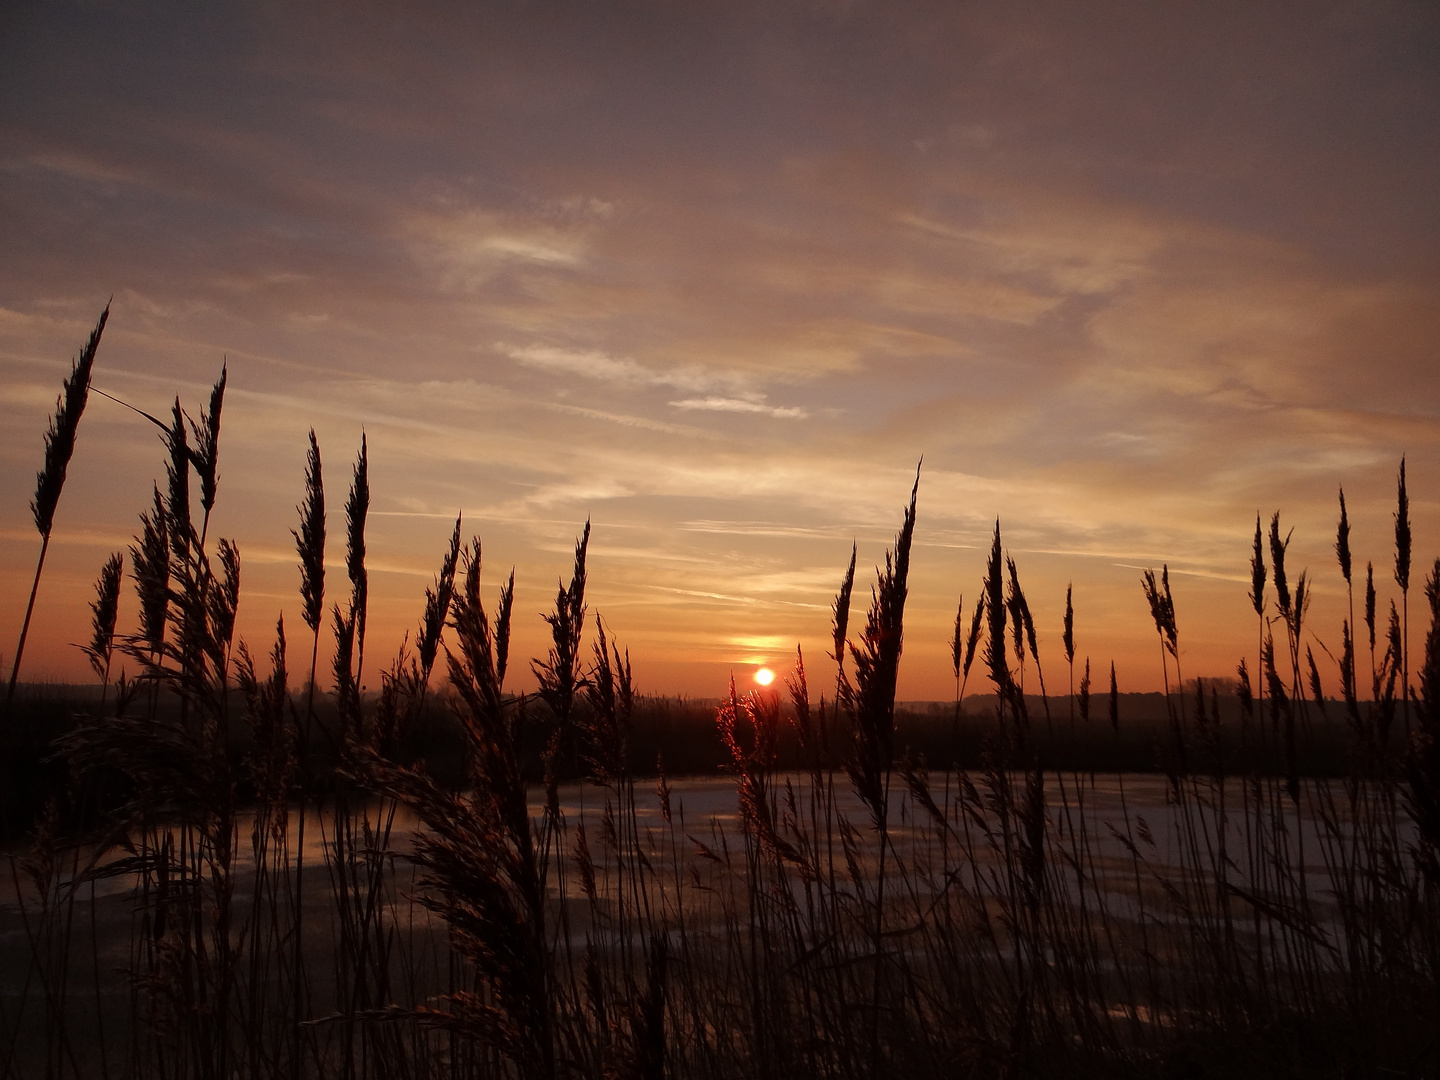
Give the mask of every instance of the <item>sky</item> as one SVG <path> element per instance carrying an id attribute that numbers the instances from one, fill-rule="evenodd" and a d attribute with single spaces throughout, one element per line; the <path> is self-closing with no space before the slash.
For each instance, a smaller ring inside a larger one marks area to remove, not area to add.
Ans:
<path id="1" fill-rule="evenodd" d="M 592 521 L 587 599 L 632 657 L 640 691 L 709 697 L 804 648 L 813 685 L 827 685 L 831 601 L 857 545 L 856 628 L 921 466 L 900 698 L 947 699 L 955 693 L 948 646 L 958 601 L 974 604 L 997 519 L 1034 611 L 1050 690 L 1067 685 L 1060 638 L 1065 589 L 1073 582 L 1078 657 L 1117 666 L 1122 690 L 1158 690 L 1163 674 L 1140 571 L 1169 565 L 1185 675 L 1226 675 L 1257 647 L 1247 565 L 1257 513 L 1291 530 L 1290 575 L 1308 567 L 1316 588 L 1307 643 L 1337 651 L 1347 596 L 1331 548 L 1343 484 L 1359 562 L 1374 560 L 1382 607 L 1391 600 L 1396 469 L 1406 456 L 1419 585 L 1440 544 L 1440 9 L 1432 3 L 882 3 L 876 2 L 171 4 L 19 1 L 0 11 L 0 650 L 8 674 L 40 543 L 28 512 L 46 424 L 71 361 L 112 296 L 93 385 L 155 415 L 179 400 L 196 417 L 223 362 L 228 368 L 213 535 L 233 537 L 243 558 L 240 634 L 262 655 L 283 611 L 293 644 L 303 638 L 293 540 L 310 428 L 322 450 L 330 511 L 332 600 L 343 580 L 343 499 L 363 430 L 371 459 L 369 656 L 379 667 L 416 623 L 457 514 L 484 546 L 487 603 L 516 569 L 516 656 L 544 651 L 547 611 L 586 519 Z M 94 580 L 108 553 L 128 546 L 165 456 L 155 428 L 122 407 L 92 394 L 62 499 L 24 663 L 27 676 L 81 680 Z"/>

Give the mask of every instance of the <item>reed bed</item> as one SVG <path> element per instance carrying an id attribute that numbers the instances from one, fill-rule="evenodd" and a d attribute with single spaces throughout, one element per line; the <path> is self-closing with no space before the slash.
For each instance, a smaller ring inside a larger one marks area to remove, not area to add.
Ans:
<path id="1" fill-rule="evenodd" d="M 650 753 L 628 655 L 586 600 L 587 522 L 550 614 L 551 649 L 530 662 L 538 693 L 507 691 L 514 572 L 486 604 L 480 543 L 456 524 L 413 637 L 381 672 L 379 695 L 363 700 L 369 447 L 362 443 L 346 504 L 348 592 L 325 609 L 325 484 L 313 432 L 296 537 L 309 663 L 297 681 L 283 622 L 260 657 L 233 636 L 242 561 L 234 543 L 206 536 L 216 491 L 223 374 L 198 424 L 176 404 L 164 436 L 169 464 L 129 556 L 142 622 L 127 634 L 114 625 L 124 559 L 103 566 L 87 652 L 103 688 L 51 743 L 65 778 L 6 867 L 0 981 L 0 1075 L 7 1077 L 649 1077 L 1177 1075 L 1436 1075 L 1440 1065 L 1440 559 L 1425 577 L 1424 653 L 1410 663 L 1411 541 L 1403 464 L 1398 479 L 1395 573 L 1401 603 L 1381 612 L 1369 564 L 1359 627 L 1352 598 L 1340 656 L 1323 660 L 1343 693 L 1328 699 L 1306 633 L 1308 575 L 1290 580 L 1280 519 L 1257 523 L 1251 581 L 1258 633 L 1224 686 L 1184 677 L 1168 569 L 1143 575 L 1164 681 L 1159 773 L 1096 773 L 1064 740 L 1121 741 L 1120 688 L 1076 648 L 1076 613 L 1067 594 L 1063 641 L 1068 691 L 1052 698 L 1020 573 L 996 525 L 978 601 L 956 611 L 954 713 L 932 719 L 979 733 L 964 767 L 916 752 L 895 702 L 919 475 L 858 630 L 851 630 L 854 553 L 832 610 L 836 685 L 815 695 L 799 651 L 784 693 L 731 691 L 713 712 L 726 778 L 676 782 Z M 452 719 L 451 771 L 428 767 L 417 738 L 440 709 Z M 1305 749 L 1320 731 L 1343 731 L 1343 767 L 1315 776 Z M 1347 587 L 1354 572 L 1343 495 L 1335 554 Z M 993 691 L 983 709 L 965 693 L 977 659 Z M 336 645 L 326 690 L 316 668 L 322 634 Z M 202 522 L 191 519 L 191 475 L 200 481 Z"/>

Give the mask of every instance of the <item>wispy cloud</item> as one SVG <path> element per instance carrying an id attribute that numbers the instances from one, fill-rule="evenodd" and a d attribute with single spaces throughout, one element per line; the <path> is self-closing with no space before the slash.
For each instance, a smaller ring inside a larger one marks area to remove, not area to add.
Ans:
<path id="1" fill-rule="evenodd" d="M 803 408 L 771 406 L 761 401 L 746 399 L 712 396 L 701 398 L 693 398 L 669 402 L 669 406 L 685 410 L 759 414 L 783 419 L 803 419 L 808 415 Z"/>
<path id="2" fill-rule="evenodd" d="M 655 369 L 625 357 L 617 357 L 594 348 L 564 348 L 557 346 L 510 346 L 497 342 L 495 350 L 525 366 L 549 372 L 571 374 L 605 383 L 621 383 L 630 386 L 662 386 L 677 390 L 707 390 L 719 384 L 732 384 L 737 382 L 736 376 L 698 369 Z"/>
<path id="3" fill-rule="evenodd" d="M 535 272 L 568 273 L 582 269 L 586 261 L 587 229 L 582 223 L 556 222 L 525 215 L 507 215 L 481 209 L 457 211 L 435 211 L 409 216 L 397 228 L 415 260 L 436 273 L 441 284 L 446 290 L 472 293 L 485 287 L 507 271 L 519 268 Z"/>
<path id="4" fill-rule="evenodd" d="M 710 371 L 694 367 L 662 369 L 652 368 L 627 357 L 616 357 L 600 350 L 580 350 L 537 344 L 516 347 L 497 342 L 495 349 L 527 367 L 577 376 L 592 380 L 634 386 L 652 386 L 696 392 L 703 392 L 720 386 L 735 387 L 744 383 L 736 374 Z"/>
<path id="5" fill-rule="evenodd" d="M 527 367 L 581 377 L 593 381 L 633 387 L 651 387 L 685 391 L 704 395 L 667 402 L 669 406 L 681 410 L 738 413 L 768 416 L 781 419 L 804 419 L 808 414 L 804 408 L 796 406 L 776 406 L 768 403 L 765 394 L 753 388 L 753 377 L 745 373 L 708 369 L 695 366 L 663 368 L 651 367 L 627 357 L 617 357 L 598 350 L 578 350 L 546 345 L 511 346 L 497 343 L 495 349 Z M 719 388 L 729 393 L 706 393 Z"/>

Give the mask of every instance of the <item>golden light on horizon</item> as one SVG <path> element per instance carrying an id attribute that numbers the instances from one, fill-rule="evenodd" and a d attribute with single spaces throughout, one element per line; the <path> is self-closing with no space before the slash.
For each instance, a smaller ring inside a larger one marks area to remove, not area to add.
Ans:
<path id="1" fill-rule="evenodd" d="M 775 673 L 767 667 L 761 667 L 755 673 L 754 680 L 760 687 L 766 687 L 772 684 L 775 678 Z"/>

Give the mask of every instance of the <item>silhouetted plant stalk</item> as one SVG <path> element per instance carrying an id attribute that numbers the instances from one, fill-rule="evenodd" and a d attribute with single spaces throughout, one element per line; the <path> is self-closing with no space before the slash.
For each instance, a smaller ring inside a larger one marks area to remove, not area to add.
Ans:
<path id="1" fill-rule="evenodd" d="M 96 599 L 91 603 L 92 621 L 92 633 L 90 642 L 80 647 L 85 654 L 102 685 L 102 692 L 98 711 L 103 714 L 106 694 L 109 688 L 111 663 L 115 642 L 115 634 L 118 617 L 119 599 L 124 567 L 124 555 L 118 551 L 107 560 L 96 583 Z"/>
<path id="2" fill-rule="evenodd" d="M 201 484 L 202 525 L 198 543 L 203 548 L 207 537 L 210 515 L 216 501 L 218 486 L 218 453 L 222 406 L 227 379 L 227 367 L 222 363 L 222 372 L 212 390 L 208 409 L 202 410 L 200 422 L 190 421 L 190 428 L 196 444 L 190 452 L 191 461 Z"/>
<path id="3" fill-rule="evenodd" d="M 837 665 L 836 694 L 837 705 L 842 695 L 841 689 L 845 684 L 844 673 L 848 626 L 858 546 L 852 542 L 852 554 L 839 591 L 832 605 L 832 636 L 833 648 L 830 655 Z"/>
<path id="4" fill-rule="evenodd" d="M 381 789 L 373 817 L 365 803 L 352 813 L 348 783 L 365 778 L 371 761 L 398 762 L 406 758 L 411 728 L 425 706 L 432 666 L 441 647 L 444 625 L 452 604 L 456 571 L 461 555 L 458 517 L 434 584 L 426 589 L 425 609 L 417 634 L 418 658 L 403 643 L 389 670 L 381 674 L 381 688 L 371 722 L 360 711 L 360 682 L 357 650 L 358 624 L 364 612 L 363 592 L 368 579 L 364 564 L 363 508 L 368 508 L 368 454 L 364 439 L 347 508 L 347 568 L 353 585 L 349 612 L 332 612 L 337 632 L 336 684 L 338 701 L 350 703 L 341 716 L 345 765 L 337 779 L 333 812 L 334 838 L 326 857 L 337 892 L 341 934 L 337 978 L 344 990 L 340 1004 L 343 1022 L 341 1074 L 403 1067 L 403 1042 L 393 1027 L 362 1021 L 390 1000 L 394 930 L 385 925 L 386 910 L 394 904 L 391 841 L 399 800 Z M 357 1023 L 362 1035 L 359 1062 L 355 1060 Z"/>
<path id="5" fill-rule="evenodd" d="M 1407 766 L 1411 811 L 1419 829 L 1421 843 L 1419 853 L 1427 878 L 1431 885 L 1440 885 L 1440 559 L 1437 559 L 1425 584 L 1425 595 L 1430 608 L 1430 623 L 1426 638 L 1424 661 L 1419 680 L 1419 726 L 1411 746 Z"/>
<path id="6" fill-rule="evenodd" d="M 773 1015 L 781 1007 L 771 991 L 767 977 L 774 950 L 775 925 L 766 895 L 781 882 L 779 862 L 784 859 L 801 860 L 791 845 L 779 835 L 771 794 L 771 778 L 776 752 L 779 721 L 778 694 L 758 690 L 738 697 L 732 676 L 728 694 L 717 711 L 716 722 L 737 779 L 737 795 L 743 844 L 747 928 L 741 944 L 747 990 L 753 1054 L 757 1062 L 772 1062 L 778 1051 Z M 761 1066 L 761 1075 L 769 1073 L 769 1064 Z"/>
<path id="7" fill-rule="evenodd" d="M 72 875 L 72 887 L 99 874 L 139 872 L 147 933 L 135 964 L 145 977 L 142 1008 L 178 1030 L 197 1074 L 226 1075 L 232 1055 L 228 1022 L 206 1028 L 198 1019 L 203 1011 L 226 1017 L 236 988 L 238 944 L 232 933 L 235 794 L 227 750 L 230 740 L 227 705 L 228 669 L 240 588 L 240 556 L 232 541 L 220 540 L 215 568 L 194 536 L 188 517 L 188 471 L 193 461 L 186 451 L 178 403 L 170 432 L 169 499 L 162 500 L 157 488 L 153 513 L 142 514 L 142 534 L 132 551 L 141 603 L 141 633 L 123 639 L 122 650 L 140 665 L 143 680 L 170 692 L 179 704 L 179 723 L 158 721 L 153 709 L 146 719 L 127 715 L 129 692 L 121 680 L 114 717 L 97 716 L 81 722 L 57 744 L 80 775 L 113 768 L 129 776 L 136 796 L 119 814 L 120 826 L 110 842 L 97 845 L 83 876 Z M 86 650 L 104 682 L 109 671 L 123 561 L 118 554 L 105 566 L 94 611 L 94 638 Z M 100 867 L 116 836 L 134 854 Z"/>
<path id="8" fill-rule="evenodd" d="M 319 635 L 324 606 L 324 556 L 326 524 L 321 456 L 315 433 L 311 428 L 307 461 L 305 501 L 296 508 L 300 516 L 300 529 L 291 531 L 296 543 L 301 575 L 302 619 L 312 633 L 312 650 L 306 694 L 305 720 L 299 747 L 300 780 L 294 877 L 294 932 L 291 983 L 295 1027 L 291 1038 L 290 1071 L 293 1080 L 298 1080 L 301 1070 L 301 1029 L 299 1025 L 305 988 L 306 970 L 303 958 L 303 883 L 308 771 L 305 763 L 311 747 Z"/>
<path id="9" fill-rule="evenodd" d="M 455 649 L 445 647 L 451 685 L 457 694 L 456 713 L 467 736 L 470 788 L 465 796 L 446 793 L 422 772 L 396 766 L 373 754 L 367 763 L 372 784 L 412 808 L 428 831 L 417 835 L 414 858 L 424 871 L 420 901 L 450 926 L 453 944 L 470 963 L 483 992 L 454 989 L 445 995 L 447 1010 L 425 1010 L 416 1015 L 425 1023 L 463 1034 L 505 1055 L 524 1077 L 554 1077 L 557 1067 L 555 1036 L 555 976 L 546 934 L 544 867 L 533 837 L 517 746 L 519 714 L 504 698 L 496 658 L 501 651 L 480 600 L 480 550 L 478 540 L 466 551 L 464 588 L 454 600 Z M 583 584 L 573 594 L 583 615 Z"/>
<path id="10" fill-rule="evenodd" d="M 1175 762 L 1170 778 L 1174 788 L 1179 778 L 1188 775 L 1189 771 L 1184 726 L 1183 695 L 1179 696 L 1178 708 L 1171 695 L 1170 662 L 1174 662 L 1176 690 L 1182 685 L 1178 656 L 1178 630 L 1166 564 L 1163 568 L 1158 584 L 1152 569 L 1142 573 L 1142 585 L 1161 646 L 1162 671 L 1166 710 L 1171 724 Z"/>
<path id="11" fill-rule="evenodd" d="M 163 437 L 170 457 L 166 465 L 167 479 L 167 493 L 168 535 L 173 559 L 182 563 L 188 559 L 197 539 L 191 513 L 190 488 L 191 453 L 188 443 L 186 424 L 187 419 L 176 396 L 172 408 L 172 424 Z"/>
<path id="12" fill-rule="evenodd" d="M 53 521 L 75 445 L 79 422 L 86 406 L 95 356 L 109 313 L 107 304 L 85 346 L 73 364 L 71 374 L 64 380 L 62 392 L 44 438 L 44 463 L 37 476 L 36 492 L 30 506 L 34 523 L 43 540 L 14 658 L 7 690 L 7 714 L 14 697 L 18 675 L 53 526 Z"/>
<path id="13" fill-rule="evenodd" d="M 854 743 L 845 765 L 856 792 L 869 811 L 879 847 L 879 868 L 875 880 L 874 971 L 871 1018 L 872 1063 L 878 1067 L 881 975 L 883 960 L 883 914 L 888 827 L 888 798 L 894 755 L 894 704 L 899 662 L 903 645 L 903 618 L 908 589 L 910 550 L 914 532 L 919 469 L 902 525 L 892 550 L 887 551 L 884 570 L 879 570 L 861 643 L 848 645 L 854 668 L 854 683 L 841 672 L 839 703 L 851 725 Z"/>
<path id="14" fill-rule="evenodd" d="M 970 618 L 968 631 L 964 631 L 963 606 L 963 595 L 957 609 L 954 636 L 951 641 L 952 664 L 956 683 L 956 723 L 964 716 L 964 698 L 969 676 L 982 630 L 985 611 L 985 601 L 983 593 L 977 601 Z"/>
<path id="15" fill-rule="evenodd" d="M 1405 731 L 1408 739 L 1411 727 L 1411 691 L 1409 677 L 1408 593 L 1410 586 L 1412 543 L 1405 465 L 1405 460 L 1402 456 L 1397 481 L 1397 509 L 1394 516 L 1395 554 L 1394 578 L 1402 593 L 1402 646 L 1400 650 L 1401 681 Z"/>
<path id="16" fill-rule="evenodd" d="M 1418 858 L 1424 878 L 1422 907 L 1432 931 L 1428 960 L 1433 996 L 1435 1022 L 1440 1025 L 1440 935 L 1433 934 L 1433 928 L 1440 926 L 1440 558 L 1436 558 L 1425 584 L 1425 594 L 1430 610 L 1430 624 L 1427 630 L 1423 665 L 1419 681 L 1419 723 L 1407 757 L 1407 807 L 1419 833 Z"/>
<path id="17" fill-rule="evenodd" d="M 426 590 L 424 610 L 416 641 L 420 692 L 422 705 L 432 669 L 438 654 L 445 625 L 454 595 L 454 582 L 460 555 L 461 516 L 458 514 L 449 545 L 433 585 Z"/>
<path id="18" fill-rule="evenodd" d="M 1007 555 L 1006 561 L 1009 587 L 1006 603 L 1010 606 L 1016 657 L 1021 675 L 1019 691 L 1023 696 L 1023 687 L 1025 664 L 1025 651 L 1028 644 L 1029 655 L 1036 666 L 1037 677 L 1040 683 L 1042 703 L 1049 731 L 1051 720 L 1048 698 L 1039 659 L 1036 629 L 1027 599 L 1020 585 L 1015 561 Z"/>
<path id="19" fill-rule="evenodd" d="M 1067 584 L 1065 607 L 1062 628 L 1062 644 L 1066 658 L 1068 673 L 1070 720 L 1073 726 L 1075 696 L 1074 673 L 1075 644 L 1074 637 L 1074 615 L 1072 599 L 1073 584 Z"/>
<path id="20" fill-rule="evenodd" d="M 582 684 L 587 708 L 578 715 L 578 748 L 587 777 L 606 789 L 605 819 L 614 824 L 615 890 L 626 902 L 619 907 L 614 923 L 615 935 L 611 950 L 620 960 L 621 996 L 632 996 L 637 989 L 631 927 L 651 924 L 653 916 L 646 876 L 647 866 L 637 825 L 634 781 L 630 765 L 630 738 L 635 702 L 634 687 L 628 650 L 622 655 L 597 614 L 591 664 Z M 560 837 L 564 825 L 555 784 L 556 753 L 562 739 L 552 734 L 545 756 L 547 811 L 545 841 L 560 851 Z M 563 863 L 557 863 L 558 887 L 562 899 L 566 888 Z M 571 931 L 563 905 L 560 914 L 567 937 Z M 575 580 L 582 578 L 578 560 Z"/>
<path id="21" fill-rule="evenodd" d="M 539 694 L 550 710 L 560 728 L 567 727 L 576 694 L 584 689 L 585 681 L 581 667 L 580 652 L 586 613 L 584 598 L 585 582 L 585 558 L 591 527 L 587 521 L 582 537 L 576 542 L 574 571 L 569 586 L 559 582 L 554 613 L 543 616 L 551 631 L 551 647 L 545 661 L 532 661 L 532 671 L 539 685 Z"/>
<path id="22" fill-rule="evenodd" d="M 347 572 L 352 588 L 350 607 L 350 619 L 354 622 L 356 643 L 356 658 L 354 678 L 357 685 L 363 685 L 363 664 L 368 602 L 368 573 L 366 566 L 365 527 L 370 498 L 368 479 L 368 448 L 365 436 L 362 432 L 362 444 L 355 463 L 352 483 L 346 506 L 347 538 Z"/>
<path id="23" fill-rule="evenodd" d="M 380 882 L 375 869 L 389 848 L 386 822 L 394 817 L 384 811 L 372 822 L 365 805 L 354 806 L 349 781 L 342 773 L 331 776 L 330 836 L 326 839 L 326 819 L 322 812 L 319 821 L 325 862 L 336 902 L 339 939 L 336 955 L 336 982 L 343 989 L 342 1076 L 355 1076 L 356 1020 L 358 1010 L 373 1007 L 371 957 Z M 369 504 L 367 446 L 363 437 L 346 506 L 347 573 L 352 587 L 348 607 L 332 604 L 331 625 L 335 646 L 332 664 L 336 726 L 332 741 L 347 758 L 364 738 L 359 660 L 367 600 L 368 575 L 366 570 L 364 526 Z M 361 1058 L 372 1049 L 366 1042 Z"/>
<path id="24" fill-rule="evenodd" d="M 958 600 L 952 637 L 949 643 L 955 686 L 955 727 L 957 729 L 961 712 L 961 692 L 964 649 L 964 598 L 962 593 Z"/>

